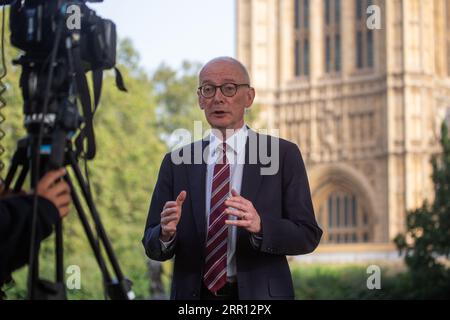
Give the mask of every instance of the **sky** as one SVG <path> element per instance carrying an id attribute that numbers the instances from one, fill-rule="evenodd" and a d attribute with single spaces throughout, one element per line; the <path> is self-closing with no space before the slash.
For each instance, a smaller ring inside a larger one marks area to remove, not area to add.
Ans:
<path id="1" fill-rule="evenodd" d="M 235 0 L 105 0 L 100 3 L 89 3 L 88 6 L 95 10 L 97 15 L 114 21 L 120 38 L 127 37 L 131 38 L 135 47 L 140 54 L 142 66 L 151 73 L 163 62 L 174 68 L 180 67 L 183 60 L 195 61 L 204 63 L 210 59 L 219 56 L 235 56 Z"/>

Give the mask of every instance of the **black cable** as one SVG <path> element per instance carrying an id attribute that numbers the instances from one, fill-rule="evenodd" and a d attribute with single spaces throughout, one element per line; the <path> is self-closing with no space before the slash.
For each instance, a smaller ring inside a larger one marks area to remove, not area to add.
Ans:
<path id="1" fill-rule="evenodd" d="M 40 149 L 42 144 L 44 123 L 47 112 L 50 95 L 51 86 L 53 81 L 53 73 L 60 41 L 64 24 L 64 19 L 60 19 L 56 31 L 55 39 L 51 53 L 48 77 L 45 89 L 44 101 L 42 111 L 42 116 L 40 120 L 39 129 L 38 140 L 34 156 L 35 169 L 33 173 L 32 181 L 37 182 L 39 177 L 40 163 Z M 35 246 L 37 219 L 37 208 L 38 196 L 36 186 L 34 187 L 33 200 L 33 214 L 31 235 L 30 244 L 29 269 L 27 282 L 28 294 L 28 299 L 32 299 L 32 293 L 33 277 L 35 262 L 34 256 L 36 251 Z"/>
<path id="2" fill-rule="evenodd" d="M 80 155 L 84 162 L 84 168 L 86 183 L 86 185 L 88 193 L 92 195 L 91 184 L 89 176 L 88 164 L 87 160 L 88 160 L 84 151 L 85 150 L 81 150 Z M 107 300 L 108 294 L 107 285 L 106 272 L 102 272 L 103 280 L 102 285 L 103 283 L 103 291 L 104 299 Z M 71 46 L 67 48 L 69 66 L 69 70 L 73 70 L 75 69 L 73 64 L 72 51 L 71 52 L 72 46 L 70 45 Z M 101 249 L 100 242 L 99 229 L 97 224 L 95 229 L 96 233 L 96 242 L 99 249 L 100 251 Z M 106 266 L 102 265 L 104 266 L 100 266 L 101 270 L 106 270 Z"/>
<path id="3" fill-rule="evenodd" d="M 7 69 L 5 61 L 4 39 L 5 27 L 5 6 L 3 6 L 2 11 L 2 19 L 1 44 L 1 58 L 2 70 L 0 76 L 0 178 L 5 165 L 2 159 L 5 152 L 5 149 L 1 143 L 2 139 L 5 137 L 5 133 L 1 127 L 2 124 L 6 119 L 1 110 L 6 107 L 6 100 L 2 96 L 8 87 L 4 84 L 2 80 L 6 77 L 7 73 Z"/>

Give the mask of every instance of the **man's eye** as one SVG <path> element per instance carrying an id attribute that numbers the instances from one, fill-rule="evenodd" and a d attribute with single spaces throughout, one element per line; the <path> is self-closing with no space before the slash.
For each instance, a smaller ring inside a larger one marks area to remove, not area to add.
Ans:
<path id="1" fill-rule="evenodd" d="M 225 87 L 224 85 L 224 90 L 228 92 L 230 92 L 234 91 L 235 87 L 232 85 L 226 85 Z"/>

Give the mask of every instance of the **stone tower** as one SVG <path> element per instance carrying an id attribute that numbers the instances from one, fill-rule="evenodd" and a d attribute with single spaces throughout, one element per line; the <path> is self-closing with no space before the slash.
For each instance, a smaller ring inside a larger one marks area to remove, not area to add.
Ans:
<path id="1" fill-rule="evenodd" d="M 438 141 L 441 122 L 450 108 L 450 0 L 237 0 L 237 56 L 249 69 L 257 93 L 256 104 L 260 110 L 260 127 L 280 129 L 280 136 L 298 143 L 307 167 L 316 215 L 325 232 L 322 244 L 364 243 L 387 243 L 400 232 L 404 230 L 406 211 L 420 205 L 424 199 L 433 197 L 430 156 L 440 151 Z"/>

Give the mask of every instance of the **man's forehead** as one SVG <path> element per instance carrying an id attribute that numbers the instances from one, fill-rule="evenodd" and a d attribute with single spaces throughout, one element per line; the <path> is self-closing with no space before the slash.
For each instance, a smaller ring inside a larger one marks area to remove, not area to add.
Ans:
<path id="1" fill-rule="evenodd" d="M 216 81 L 225 82 L 234 82 L 241 81 L 242 76 L 234 75 L 230 74 L 216 73 L 206 73 L 202 75 L 201 75 L 199 79 L 202 82 L 218 82 Z"/>
<path id="2" fill-rule="evenodd" d="M 201 71 L 199 75 L 200 80 L 205 80 L 211 77 L 221 77 L 228 78 L 232 80 L 243 77 L 240 67 L 234 63 L 227 61 L 214 61 L 216 62 L 211 62 L 205 65 Z"/>

